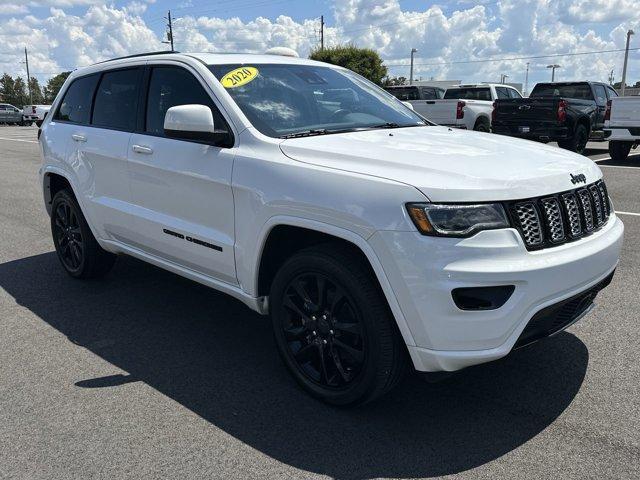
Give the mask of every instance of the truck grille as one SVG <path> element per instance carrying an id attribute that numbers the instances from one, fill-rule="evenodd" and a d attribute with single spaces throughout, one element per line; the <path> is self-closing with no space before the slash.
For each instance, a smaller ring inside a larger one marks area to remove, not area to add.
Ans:
<path id="1" fill-rule="evenodd" d="M 579 239 L 601 228 L 609 219 L 611 209 L 605 184 L 601 180 L 584 187 L 554 195 L 519 201 L 509 203 L 507 207 L 513 224 L 521 234 L 527 249 L 532 250 L 554 246 Z"/>

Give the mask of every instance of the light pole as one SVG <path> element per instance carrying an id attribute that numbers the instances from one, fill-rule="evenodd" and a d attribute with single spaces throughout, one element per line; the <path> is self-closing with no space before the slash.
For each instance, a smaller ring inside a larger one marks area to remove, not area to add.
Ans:
<path id="1" fill-rule="evenodd" d="M 508 79 L 509 75 L 505 74 L 501 74 L 501 79 L 500 83 L 503 84 L 505 83 L 507 77 Z"/>
<path id="2" fill-rule="evenodd" d="M 555 71 L 557 68 L 561 68 L 561 65 L 555 64 L 551 64 L 553 65 L 549 65 L 545 68 L 548 68 L 552 69 L 552 75 L 551 82 L 554 82 L 555 80 Z"/>
<path id="3" fill-rule="evenodd" d="M 626 45 L 622 76 L 621 85 L 621 95 L 624 96 L 625 94 L 626 81 L 626 77 L 628 58 L 630 41 L 630 37 L 634 34 L 634 31 L 630 29 L 627 33 Z"/>
<path id="4" fill-rule="evenodd" d="M 529 69 L 530 63 L 528 62 L 527 61 L 526 66 L 525 82 L 523 96 L 527 97 L 528 83 L 528 79 Z"/>
<path id="5" fill-rule="evenodd" d="M 417 51 L 417 49 L 413 48 L 412 47 L 411 54 L 410 74 L 409 80 L 409 84 L 412 85 L 413 83 L 413 77 L 414 59 L 414 55 Z"/>

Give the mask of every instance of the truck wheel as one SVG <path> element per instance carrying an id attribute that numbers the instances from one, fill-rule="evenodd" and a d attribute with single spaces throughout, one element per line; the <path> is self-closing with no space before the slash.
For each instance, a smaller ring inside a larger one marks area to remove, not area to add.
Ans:
<path id="1" fill-rule="evenodd" d="M 614 141 L 610 141 L 608 149 L 611 159 L 617 162 L 623 162 L 627 160 L 628 156 L 633 145 L 633 142 Z"/>
<path id="2" fill-rule="evenodd" d="M 481 118 L 476 121 L 476 122 L 474 126 L 474 131 L 484 132 L 489 133 L 490 131 L 490 126 L 489 122 L 485 119 Z"/>
<path id="3" fill-rule="evenodd" d="M 103 250 L 95 239 L 75 198 L 68 190 L 62 190 L 55 194 L 52 204 L 51 221 L 51 227 L 54 244 L 59 260 L 68 274 L 75 278 L 96 278 L 105 275 L 112 267 L 116 259 L 116 255 Z"/>
<path id="4" fill-rule="evenodd" d="M 407 355 L 404 343 L 398 331 L 383 294 L 367 264 L 351 250 L 340 245 L 324 244 L 302 250 L 289 258 L 276 274 L 270 292 L 270 308 L 276 344 L 287 368 L 301 386 L 314 397 L 334 405 L 360 404 L 371 401 L 387 392 L 399 382 L 407 368 Z"/>
<path id="5" fill-rule="evenodd" d="M 567 140 L 558 142 L 558 145 L 562 148 L 581 154 L 583 154 L 585 150 L 588 139 L 588 133 L 587 129 L 583 124 L 579 124 L 576 128 L 573 137 Z"/>

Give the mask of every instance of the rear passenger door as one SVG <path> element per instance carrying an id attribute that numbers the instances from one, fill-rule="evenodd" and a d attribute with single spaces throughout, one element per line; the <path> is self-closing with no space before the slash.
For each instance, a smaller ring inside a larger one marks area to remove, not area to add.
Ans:
<path id="1" fill-rule="evenodd" d="M 132 137 L 128 153 L 132 198 L 137 214 L 136 243 L 149 253 L 192 270 L 231 284 L 237 284 L 234 256 L 234 211 L 231 178 L 235 149 L 230 146 L 213 145 L 200 142 L 166 138 L 164 132 L 164 117 L 170 107 L 188 104 L 207 105 L 212 111 L 216 130 L 231 130 L 196 72 L 177 64 L 150 64 L 145 75 L 146 107 L 137 131 Z"/>
<path id="2" fill-rule="evenodd" d="M 84 111 L 78 113 L 78 123 L 72 123 L 69 132 L 68 162 L 76 172 L 87 212 L 92 221 L 99 237 L 129 243 L 134 226 L 130 204 L 131 199 L 128 182 L 127 151 L 131 134 L 135 128 L 139 92 L 143 67 L 131 67 L 114 70 L 110 70 L 88 78 L 78 91 L 78 95 L 84 97 L 81 103 L 85 105 L 89 98 L 94 98 L 90 112 L 83 106 Z M 84 120 L 90 116 L 89 122 Z"/>

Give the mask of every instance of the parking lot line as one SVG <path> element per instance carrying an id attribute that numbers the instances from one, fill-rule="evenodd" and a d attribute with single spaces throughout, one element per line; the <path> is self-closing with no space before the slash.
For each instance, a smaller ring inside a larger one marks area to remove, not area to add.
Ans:
<path id="1" fill-rule="evenodd" d="M 615 211 L 616 215 L 620 214 L 625 215 L 636 216 L 640 216 L 640 213 L 630 212 L 619 211 Z"/>
<path id="2" fill-rule="evenodd" d="M 613 165 L 599 165 L 600 168 L 611 168 L 626 169 L 630 169 L 638 171 L 640 171 L 640 167 L 623 166 Z"/>
<path id="3" fill-rule="evenodd" d="M 28 140 L 18 139 L 12 138 L 0 137 L 0 140 L 4 140 L 21 142 L 28 143 L 38 143 L 38 141 Z"/>

